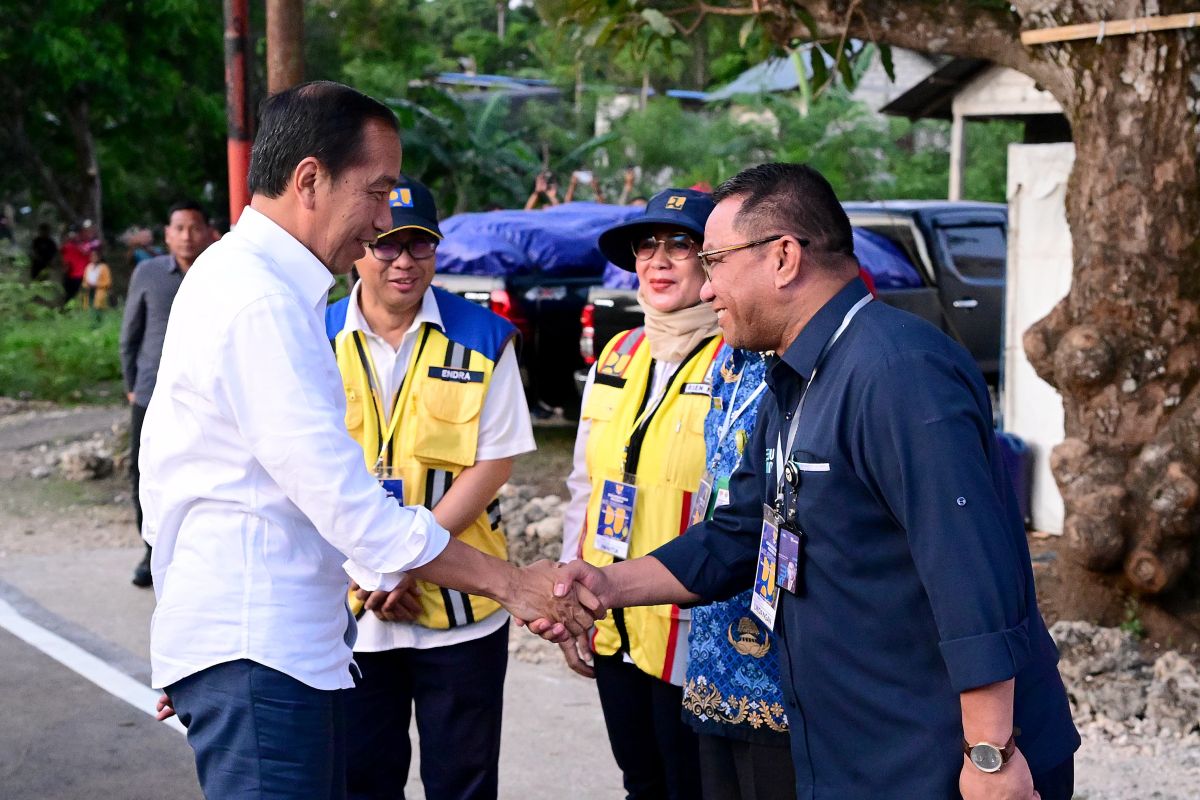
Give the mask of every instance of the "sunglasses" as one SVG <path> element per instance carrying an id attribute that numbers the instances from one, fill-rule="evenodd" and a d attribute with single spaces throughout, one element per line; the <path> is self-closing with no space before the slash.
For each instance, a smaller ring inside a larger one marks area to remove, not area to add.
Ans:
<path id="1" fill-rule="evenodd" d="M 660 246 L 664 246 L 668 259 L 675 261 L 683 261 L 695 255 L 698 248 L 696 242 L 689 234 L 682 233 L 660 238 L 648 235 L 631 243 L 634 256 L 639 260 L 649 260 L 654 256 Z"/>
<path id="2" fill-rule="evenodd" d="M 434 256 L 438 246 L 438 240 L 430 238 L 421 237 L 412 239 L 406 242 L 388 241 L 377 241 L 366 246 L 372 251 L 375 258 L 381 261 L 390 262 L 398 258 L 407 251 L 414 260 L 424 260 Z"/>

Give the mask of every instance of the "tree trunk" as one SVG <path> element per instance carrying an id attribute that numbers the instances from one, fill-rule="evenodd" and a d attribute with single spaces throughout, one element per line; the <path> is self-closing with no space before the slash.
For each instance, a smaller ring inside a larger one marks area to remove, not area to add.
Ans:
<path id="1" fill-rule="evenodd" d="M 65 117 L 74 139 L 78 171 L 81 202 L 77 204 L 81 214 L 91 220 L 98 233 L 103 235 L 101 170 L 94 137 L 91 130 L 90 106 L 86 92 L 82 87 L 72 91 L 64 108 Z"/>
<path id="2" fill-rule="evenodd" d="M 1187 11 L 1179 0 L 1148 4 L 1124 0 L 1015 0 L 1009 10 L 969 2 L 915 3 L 898 0 L 828 0 L 803 4 L 825 36 L 850 35 L 923 51 L 986 59 L 1028 73 L 1060 101 L 1071 124 L 1077 152 L 1066 204 L 1074 245 L 1073 285 L 1066 299 L 1025 334 L 1025 348 L 1036 371 L 1063 394 L 1067 439 L 1053 451 L 1052 467 L 1065 501 L 1067 539 L 1081 562 L 1093 571 L 1122 570 L 1132 589 L 1147 595 L 1166 591 L 1192 566 L 1200 525 L 1200 165 L 1200 38 L 1195 31 L 1169 31 L 1024 47 L 1019 41 L 1020 30 L 1134 17 Z M 769 32 L 781 43 L 811 36 L 793 0 L 768 0 L 762 4 Z"/>
<path id="3" fill-rule="evenodd" d="M 1200 475 L 1200 220 L 1200 180 L 1196 137 L 1200 89 L 1193 81 L 1200 63 L 1200 45 L 1194 33 L 1133 35 L 1066 48 L 1077 75 L 1076 93 L 1066 101 L 1074 133 L 1076 160 L 1067 198 L 1067 215 L 1072 231 L 1075 265 L 1071 293 L 1026 335 L 1026 349 L 1037 372 L 1063 394 L 1067 439 L 1054 450 L 1053 468 L 1066 505 L 1066 530 L 1080 559 L 1092 569 L 1122 568 L 1136 591 L 1152 595 L 1170 588 L 1190 564 L 1200 526 L 1197 480 Z"/>

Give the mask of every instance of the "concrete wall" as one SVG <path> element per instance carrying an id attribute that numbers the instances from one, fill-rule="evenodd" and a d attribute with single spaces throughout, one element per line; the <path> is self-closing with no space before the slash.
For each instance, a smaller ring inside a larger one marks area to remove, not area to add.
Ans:
<path id="1" fill-rule="evenodd" d="M 1040 145 L 1011 144 L 1008 151 L 1008 189 L 1009 218 L 1004 361 L 1003 417 L 1005 430 L 1020 436 L 1031 448 L 1035 457 L 1031 511 L 1034 529 L 1061 534 L 1063 526 L 1063 503 L 1049 467 L 1050 450 L 1064 439 L 1064 415 L 1060 394 L 1035 373 L 1024 352 L 1023 335 L 1030 326 L 1047 315 L 1070 288 L 1072 268 L 1072 243 L 1065 213 L 1066 186 L 1075 155 L 1072 143 Z"/>

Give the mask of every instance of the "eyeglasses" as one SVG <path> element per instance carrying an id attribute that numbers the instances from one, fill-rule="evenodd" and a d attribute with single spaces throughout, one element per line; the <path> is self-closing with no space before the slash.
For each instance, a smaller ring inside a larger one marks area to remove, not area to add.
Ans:
<path id="1" fill-rule="evenodd" d="M 378 241 L 366 245 L 379 261 L 391 262 L 407 251 L 414 260 L 421 260 L 430 258 L 435 255 L 439 240 L 421 237 L 412 239 L 406 242 L 386 241 Z"/>
<path id="2" fill-rule="evenodd" d="M 632 243 L 632 250 L 637 260 L 649 260 L 654 256 L 660 245 L 664 246 L 668 258 L 673 261 L 683 261 L 695 255 L 698 246 L 695 241 L 689 234 L 682 233 L 660 238 L 649 235 Z"/>
<path id="3" fill-rule="evenodd" d="M 711 280 L 713 269 L 725 259 L 712 259 L 713 255 L 724 254 L 773 242 L 781 239 L 790 234 L 778 234 L 760 239 L 731 246 L 704 251 L 698 253 L 702 269 L 707 279 Z M 802 238 L 794 237 L 802 247 L 809 246 L 809 240 Z"/>

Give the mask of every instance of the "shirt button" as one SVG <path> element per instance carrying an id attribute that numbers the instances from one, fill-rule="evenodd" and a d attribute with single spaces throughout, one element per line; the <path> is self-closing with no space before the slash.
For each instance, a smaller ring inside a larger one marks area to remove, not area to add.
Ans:
<path id="1" fill-rule="evenodd" d="M 959 496 L 956 501 L 959 507 L 964 507 L 967 502 L 965 497 Z"/>

